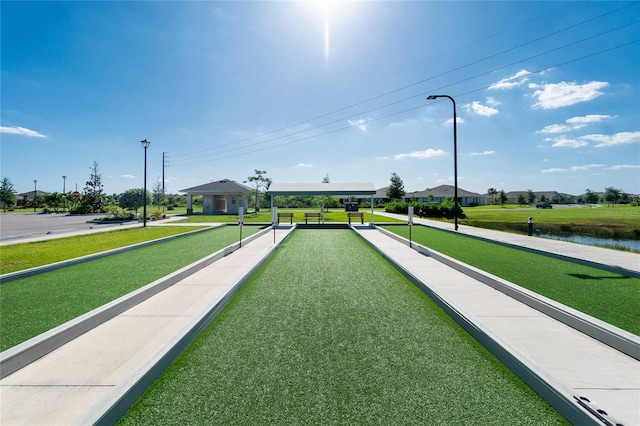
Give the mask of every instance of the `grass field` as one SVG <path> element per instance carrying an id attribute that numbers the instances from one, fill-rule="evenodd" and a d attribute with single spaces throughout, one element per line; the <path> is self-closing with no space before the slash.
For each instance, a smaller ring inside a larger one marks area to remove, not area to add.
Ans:
<path id="1" fill-rule="evenodd" d="M 411 240 L 497 276 L 635 334 L 640 336 L 640 279 L 620 275 L 537 254 L 527 252 L 435 229 L 422 226 L 413 226 Z M 389 226 L 384 228 L 408 239 L 408 226 Z"/>
<path id="2" fill-rule="evenodd" d="M 618 206 L 594 206 L 556 207 L 552 209 L 518 208 L 502 208 L 498 206 L 480 206 L 478 207 L 464 207 L 464 213 L 467 219 L 461 219 L 459 223 L 478 227 L 524 233 L 527 233 L 527 222 L 529 217 L 533 218 L 534 229 L 539 229 L 542 233 L 587 235 L 602 238 L 629 239 L 640 239 L 640 207 Z"/>
<path id="3" fill-rule="evenodd" d="M 2 311 L 0 318 L 0 350 L 5 350 L 141 287 L 223 248 L 239 240 L 239 232 L 237 227 L 222 227 L 216 229 L 172 240 L 165 243 L 145 247 L 30 277 L 13 281 L 0 285 L 0 304 Z M 243 232 L 243 238 L 259 231 L 260 227 L 246 226 Z"/>
<path id="4" fill-rule="evenodd" d="M 6 245 L 1 248 L 2 261 L 0 265 L 0 275 L 21 270 L 58 262 L 125 246 L 170 236 L 177 235 L 200 229 L 203 227 L 164 226 L 162 227 L 152 227 L 118 230 L 103 232 L 99 234 L 84 235 L 34 242 Z"/>
<path id="5" fill-rule="evenodd" d="M 381 425 L 414 424 L 543 425 L 566 424 L 563 418 L 387 262 L 352 232 L 344 230 L 297 230 L 244 287 L 214 321 L 152 386 L 120 421 L 121 425 L 156 424 L 281 424 L 286 425 L 319 424 Z"/>

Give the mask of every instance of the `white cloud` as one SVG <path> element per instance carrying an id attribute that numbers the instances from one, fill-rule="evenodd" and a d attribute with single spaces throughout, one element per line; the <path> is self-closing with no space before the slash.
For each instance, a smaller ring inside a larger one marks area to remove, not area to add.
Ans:
<path id="1" fill-rule="evenodd" d="M 545 126 L 542 130 L 537 131 L 537 133 L 547 133 L 547 134 L 568 132 L 568 131 L 581 129 L 582 128 L 587 127 L 588 124 L 600 122 L 607 119 L 613 118 L 615 116 L 605 115 L 585 115 L 587 116 L 575 117 L 570 118 L 565 121 L 568 124 L 554 124 Z"/>
<path id="2" fill-rule="evenodd" d="M 604 147 L 627 144 L 635 143 L 640 142 L 640 130 L 635 132 L 623 132 L 612 135 L 594 134 L 582 136 L 580 139 L 588 140 L 593 142 L 597 142 L 596 147 Z"/>
<path id="3" fill-rule="evenodd" d="M 440 149 L 436 150 L 430 148 L 423 151 L 415 151 L 410 153 L 406 153 L 395 155 L 393 159 L 398 160 L 406 157 L 415 158 L 430 158 L 444 155 L 447 153 Z"/>
<path id="4" fill-rule="evenodd" d="M 359 128 L 361 130 L 366 132 L 367 130 L 366 122 L 369 120 L 364 119 L 360 119 L 358 120 L 348 120 L 348 122 L 350 126 Z"/>
<path id="5" fill-rule="evenodd" d="M 615 170 L 634 169 L 640 169 L 640 165 L 616 165 L 609 167 L 606 169 L 611 170 Z"/>
<path id="6" fill-rule="evenodd" d="M 135 176 L 130 174 L 124 174 L 120 176 L 121 178 L 130 179 L 135 179 Z"/>
<path id="7" fill-rule="evenodd" d="M 458 116 L 457 115 L 456 120 L 457 124 L 461 124 L 464 123 L 464 119 Z M 446 120 L 444 124 L 447 125 L 452 125 L 453 123 L 453 118 L 448 118 L 450 119 Z"/>
<path id="8" fill-rule="evenodd" d="M 499 106 L 501 103 L 494 98 L 492 97 L 487 97 L 486 103 L 489 105 L 495 106 Z"/>
<path id="9" fill-rule="evenodd" d="M 537 98 L 538 102 L 532 106 L 535 108 L 538 107 L 545 109 L 554 109 L 590 101 L 604 94 L 599 90 L 610 85 L 606 82 L 593 81 L 585 84 L 578 84 L 574 82 L 562 82 L 554 84 L 538 85 L 531 84 L 529 87 L 535 89 L 533 96 Z"/>
<path id="10" fill-rule="evenodd" d="M 570 139 L 563 136 L 562 137 L 545 139 L 546 141 L 550 141 L 554 142 L 551 147 L 561 147 L 578 148 L 583 147 L 588 145 L 588 142 L 583 141 L 575 139 Z"/>
<path id="11" fill-rule="evenodd" d="M 608 119 L 613 118 L 616 116 L 604 115 L 587 115 L 580 117 L 574 117 L 566 120 L 567 123 L 572 124 L 588 124 L 602 121 Z"/>
<path id="12" fill-rule="evenodd" d="M 495 154 L 495 151 L 491 150 L 486 150 L 482 152 L 473 152 L 469 154 L 472 156 L 484 156 L 491 155 Z"/>
<path id="13" fill-rule="evenodd" d="M 489 90 L 499 90 L 510 89 L 524 85 L 528 81 L 528 77 L 531 73 L 525 70 L 521 70 L 512 76 L 503 79 L 493 84 L 489 88 Z"/>
<path id="14" fill-rule="evenodd" d="M 303 163 L 299 163 L 295 166 L 298 167 L 314 167 L 314 165 L 312 164 Z"/>
<path id="15" fill-rule="evenodd" d="M 498 113 L 499 111 L 492 107 L 481 104 L 479 101 L 474 101 L 470 104 L 465 104 L 464 107 L 470 112 L 474 113 L 478 115 L 487 117 L 492 116 Z"/>
<path id="16" fill-rule="evenodd" d="M 588 170 L 594 168 L 600 168 L 605 166 L 602 164 L 590 164 L 588 165 L 576 166 L 572 166 L 568 168 L 553 168 L 542 170 L 541 173 L 554 173 L 572 171 L 583 171 Z"/>
<path id="17" fill-rule="evenodd" d="M 18 135 L 22 135 L 30 137 L 37 137 L 42 138 L 47 137 L 40 133 L 26 128 L 20 127 L 8 127 L 0 126 L 0 133 L 5 133 Z"/>
<path id="18" fill-rule="evenodd" d="M 537 133 L 544 133 L 549 134 L 562 133 L 570 131 L 572 127 L 567 125 L 561 124 L 551 124 L 553 125 L 548 125 L 543 128 L 543 129 L 536 132 Z"/>

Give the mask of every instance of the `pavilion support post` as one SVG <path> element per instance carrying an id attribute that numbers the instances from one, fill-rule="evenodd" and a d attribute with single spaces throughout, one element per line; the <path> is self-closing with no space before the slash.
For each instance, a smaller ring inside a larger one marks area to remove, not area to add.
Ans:
<path id="1" fill-rule="evenodd" d="M 193 214 L 192 199 L 192 195 L 193 194 L 189 193 L 187 195 L 187 213 L 188 215 Z"/>
<path id="2" fill-rule="evenodd" d="M 374 198 L 372 194 L 371 199 L 371 218 L 370 225 L 373 226 L 374 224 Z"/>
<path id="3" fill-rule="evenodd" d="M 321 221 L 324 226 L 324 221 L 325 203 L 325 199 L 324 195 L 321 195 L 321 216 L 322 220 Z"/>

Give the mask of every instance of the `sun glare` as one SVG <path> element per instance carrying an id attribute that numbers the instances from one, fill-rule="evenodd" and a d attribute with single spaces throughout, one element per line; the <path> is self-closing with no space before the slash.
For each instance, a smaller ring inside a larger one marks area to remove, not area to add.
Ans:
<path id="1" fill-rule="evenodd" d="M 339 0 L 309 0 L 308 2 L 313 6 L 322 17 L 324 26 L 324 36 L 323 41 L 324 43 L 323 50 L 325 62 L 328 63 L 330 56 L 330 27 L 331 29 L 330 20 L 332 14 L 336 13 L 337 5 L 342 2 Z"/>

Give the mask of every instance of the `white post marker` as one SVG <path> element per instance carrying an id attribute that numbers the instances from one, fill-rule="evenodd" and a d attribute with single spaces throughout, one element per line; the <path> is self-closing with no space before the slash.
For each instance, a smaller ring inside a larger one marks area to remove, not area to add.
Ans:
<path id="1" fill-rule="evenodd" d="M 408 209 L 408 216 L 409 236 L 409 246 L 411 249 L 412 245 L 412 242 L 411 237 L 413 222 L 414 206 L 409 206 Z"/>
<path id="2" fill-rule="evenodd" d="M 273 235 L 274 237 L 274 245 L 276 241 L 276 233 L 277 213 L 277 207 L 272 207 L 271 211 L 272 219 L 272 225 L 274 233 Z"/>
<path id="3" fill-rule="evenodd" d="M 244 211 L 244 207 L 239 207 L 238 214 L 238 222 L 240 230 L 240 239 L 239 246 L 242 247 L 242 233 L 243 221 Z"/>

